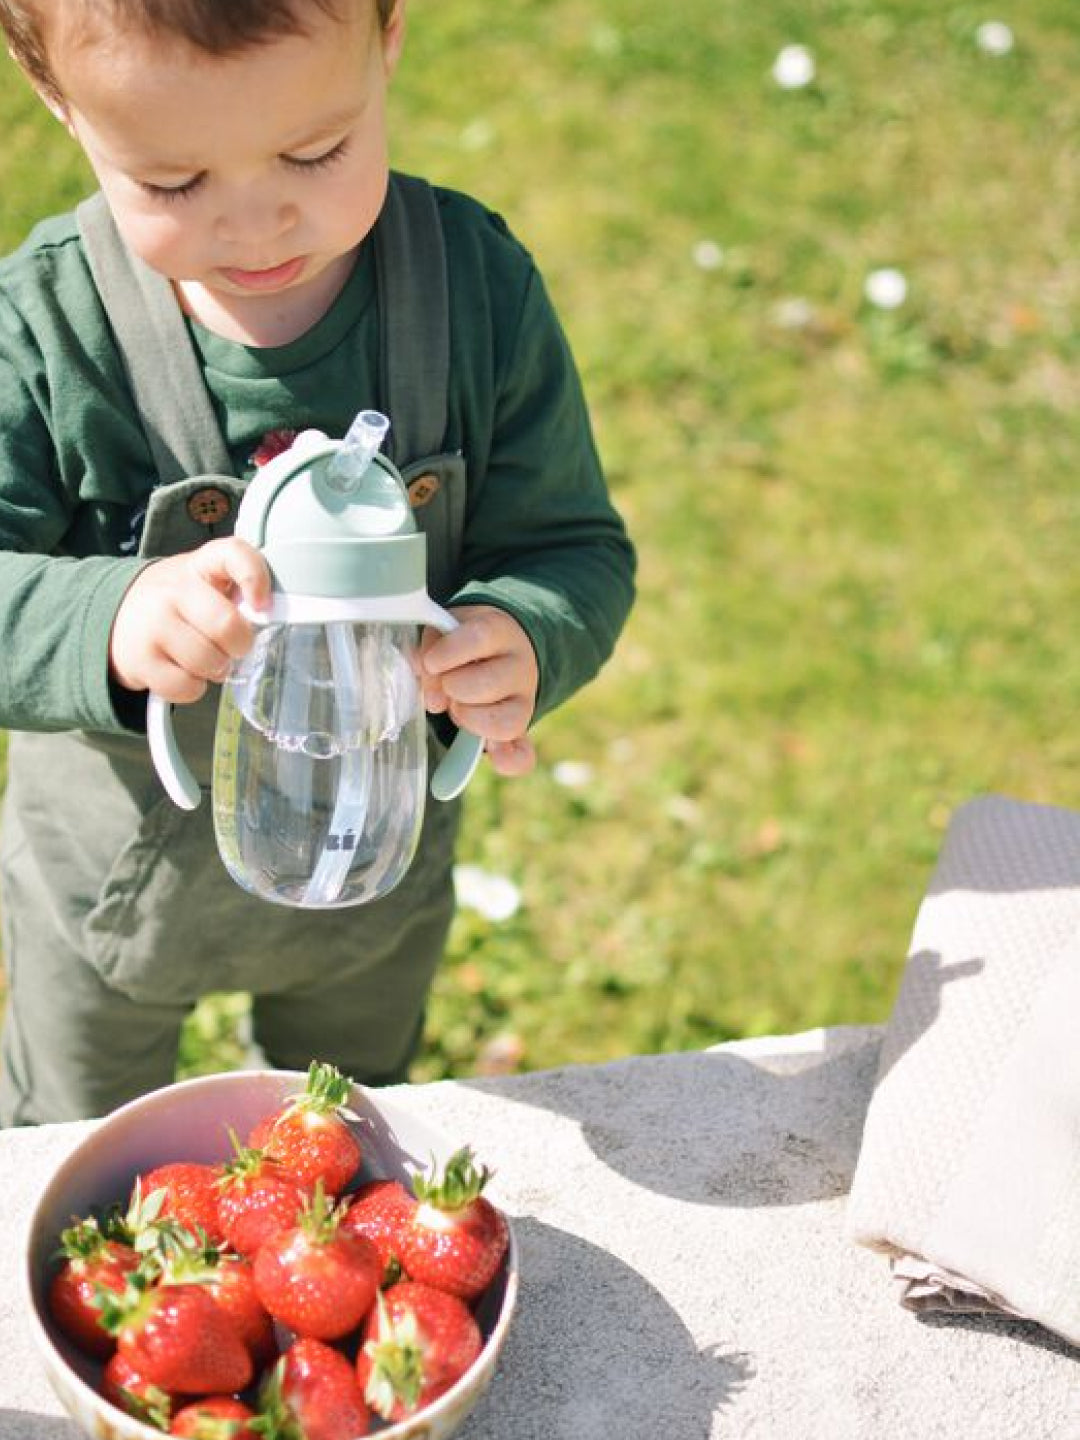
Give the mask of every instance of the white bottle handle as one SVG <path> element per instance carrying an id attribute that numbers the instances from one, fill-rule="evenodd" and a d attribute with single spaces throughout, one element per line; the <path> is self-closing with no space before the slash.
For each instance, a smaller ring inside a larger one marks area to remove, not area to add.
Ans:
<path id="1" fill-rule="evenodd" d="M 471 779 L 484 753 L 484 739 L 460 728 L 452 743 L 433 773 L 430 784 L 431 794 L 438 800 L 447 801 L 460 795 Z M 460 627 L 456 618 L 426 595 L 420 620 L 447 634 Z"/>
<path id="2" fill-rule="evenodd" d="M 199 806 L 202 794 L 200 786 L 184 760 L 176 740 L 170 703 L 157 694 L 150 693 L 147 704 L 147 733 L 152 762 L 170 799 L 180 808 L 191 811 Z"/>

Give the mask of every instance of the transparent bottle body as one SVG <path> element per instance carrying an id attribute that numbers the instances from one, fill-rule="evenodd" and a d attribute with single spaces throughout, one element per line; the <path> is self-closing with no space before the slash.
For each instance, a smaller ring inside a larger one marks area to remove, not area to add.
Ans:
<path id="1" fill-rule="evenodd" d="M 232 877 L 250 893 L 277 903 L 308 908 L 335 908 L 367 902 L 385 894 L 401 880 L 415 853 L 425 806 L 427 767 L 425 714 L 412 658 L 417 639 L 416 626 L 336 622 L 328 624 L 271 625 L 259 630 L 251 652 L 234 666 L 223 688 L 216 730 L 212 794 L 215 831 L 221 856 Z"/>

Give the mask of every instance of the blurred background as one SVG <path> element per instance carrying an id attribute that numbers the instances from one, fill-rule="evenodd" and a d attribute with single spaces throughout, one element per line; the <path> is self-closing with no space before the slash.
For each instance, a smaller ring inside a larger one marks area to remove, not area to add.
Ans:
<path id="1" fill-rule="evenodd" d="M 1080 16 L 1074 0 L 1012 0 L 1001 8 L 936 0 L 678 0 L 410 0 L 410 36 L 393 95 L 394 164 L 472 192 L 502 213 L 543 270 L 579 359 L 611 485 L 640 550 L 639 602 L 615 657 L 598 680 L 535 732 L 541 764 L 528 780 L 474 782 L 460 857 L 460 911 L 434 997 L 416 1079 L 521 1070 L 713 1044 L 725 1038 L 887 1018 L 917 908 L 952 810 L 988 790 L 1071 808 L 1080 803 L 1079 453 Z M 38 216 L 72 205 L 91 184 L 77 153 L 6 60 L 0 63 L 0 251 L 12 248 Z M 181 1073 L 233 1066 L 244 1060 L 246 997 L 213 995 L 190 1018 Z"/>

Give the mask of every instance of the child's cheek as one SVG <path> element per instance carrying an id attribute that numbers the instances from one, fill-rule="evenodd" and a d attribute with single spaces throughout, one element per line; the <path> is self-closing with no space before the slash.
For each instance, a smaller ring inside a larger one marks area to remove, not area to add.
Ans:
<path id="1" fill-rule="evenodd" d="M 193 274 L 192 260 L 196 248 L 190 228 L 181 215 L 150 213 L 130 206 L 123 212 L 116 214 L 117 224 L 129 248 L 151 268 L 173 279 L 188 278 Z M 190 202 L 177 201 L 172 203 L 175 208 Z"/>

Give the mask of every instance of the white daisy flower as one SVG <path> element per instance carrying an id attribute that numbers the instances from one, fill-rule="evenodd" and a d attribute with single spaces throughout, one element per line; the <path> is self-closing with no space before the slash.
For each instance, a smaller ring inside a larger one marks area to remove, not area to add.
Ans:
<path id="1" fill-rule="evenodd" d="M 488 872 L 477 866 L 463 864 L 454 867 L 454 881 L 457 900 L 462 907 L 472 909 L 494 923 L 505 922 L 517 912 L 521 904 L 521 891 L 509 878 Z"/>
<path id="2" fill-rule="evenodd" d="M 772 68 L 773 79 L 781 88 L 788 89 L 802 88 L 811 83 L 815 77 L 816 67 L 812 52 L 805 45 L 793 44 L 782 48 L 777 55 Z"/>
<path id="3" fill-rule="evenodd" d="M 685 826 L 694 826 L 701 820 L 701 807 L 698 802 L 691 797 L 677 792 L 669 797 L 665 806 L 668 816 L 676 822 Z"/>
<path id="4" fill-rule="evenodd" d="M 889 310 L 898 308 L 903 305 L 907 297 L 908 285 L 906 278 L 900 270 L 890 267 L 883 267 L 872 271 L 867 275 L 864 284 L 864 293 L 867 300 L 876 307 Z"/>
<path id="5" fill-rule="evenodd" d="M 723 265 L 724 253 L 720 245 L 711 239 L 701 239 L 692 246 L 692 258 L 695 265 L 700 269 L 706 271 L 713 271 L 718 269 Z"/>
<path id="6" fill-rule="evenodd" d="M 812 323 L 815 317 L 814 306 L 804 297 L 788 297 L 777 302 L 771 312 L 773 324 L 780 329 L 794 331 L 805 329 Z"/>
<path id="7" fill-rule="evenodd" d="M 573 789 L 584 788 L 592 782 L 594 775 L 593 766 L 587 762 L 571 760 L 564 760 L 556 763 L 553 767 L 552 774 L 556 783 L 566 788 Z"/>
<path id="8" fill-rule="evenodd" d="M 978 48 L 987 54 L 996 57 L 1008 54 L 1014 48 L 1014 36 L 1010 27 L 1001 21 L 990 21 L 982 24 L 977 29 L 975 38 Z"/>

